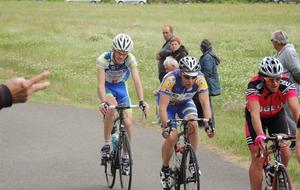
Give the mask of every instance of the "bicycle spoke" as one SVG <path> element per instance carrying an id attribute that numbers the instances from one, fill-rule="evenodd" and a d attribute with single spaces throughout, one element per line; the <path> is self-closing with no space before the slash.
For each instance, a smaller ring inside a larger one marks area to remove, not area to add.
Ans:
<path id="1" fill-rule="evenodd" d="M 121 188 L 124 189 L 130 190 L 131 189 L 132 173 L 132 159 L 130 146 L 127 134 L 121 137 L 121 146 L 119 154 L 120 154 L 119 162 L 120 164 L 120 169 L 119 171 Z M 125 162 L 124 158 L 127 157 L 126 161 Z"/>

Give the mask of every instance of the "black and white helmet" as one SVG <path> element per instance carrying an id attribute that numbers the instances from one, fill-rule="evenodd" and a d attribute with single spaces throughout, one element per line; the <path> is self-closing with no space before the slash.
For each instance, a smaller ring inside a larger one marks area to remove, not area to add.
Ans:
<path id="1" fill-rule="evenodd" d="M 276 77 L 280 77 L 283 72 L 283 67 L 279 60 L 273 57 L 264 57 L 260 64 L 259 70 L 259 74 L 265 77 L 270 77 L 274 78 Z"/>
<path id="2" fill-rule="evenodd" d="M 199 72 L 201 67 L 199 62 L 197 58 L 190 56 L 186 56 L 182 58 L 181 58 L 179 62 L 179 67 L 182 72 L 187 75 L 192 76 L 197 76 Z"/>
<path id="3" fill-rule="evenodd" d="M 119 51 L 126 52 L 131 52 L 133 49 L 133 42 L 129 35 L 122 33 L 118 34 L 118 35 L 114 37 L 112 45 L 114 49 Z"/>

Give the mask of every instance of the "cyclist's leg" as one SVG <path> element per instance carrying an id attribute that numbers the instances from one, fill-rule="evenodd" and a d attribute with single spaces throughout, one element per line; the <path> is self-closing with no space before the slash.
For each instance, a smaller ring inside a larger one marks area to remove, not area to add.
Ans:
<path id="1" fill-rule="evenodd" d="M 131 100 L 127 89 L 127 84 L 125 81 L 124 83 L 120 83 L 118 88 L 116 92 L 116 96 L 118 104 L 123 105 L 131 105 Z M 125 109 L 124 116 L 125 127 L 126 129 L 128 134 L 129 140 L 131 139 L 131 135 L 132 115 L 132 109 L 127 109 L 126 111 Z"/>
<path id="2" fill-rule="evenodd" d="M 115 111 L 111 109 L 108 109 L 108 110 L 104 118 L 104 139 L 106 139 L 110 138 L 112 128 L 113 124 Z M 109 105 L 116 105 L 116 101 L 114 97 L 112 96 L 107 96 L 106 99 Z"/>
<path id="3" fill-rule="evenodd" d="M 283 110 L 282 110 L 273 118 L 271 122 L 270 127 L 268 127 L 268 131 L 269 135 L 272 134 L 277 134 L 288 135 L 289 133 L 289 129 L 286 116 L 285 115 Z M 287 166 L 291 156 L 291 152 L 289 147 L 290 145 L 290 141 L 283 141 L 280 145 L 281 154 L 282 162 L 285 166 L 286 168 Z"/>
<path id="4" fill-rule="evenodd" d="M 109 108 L 104 118 L 104 136 L 105 144 L 107 144 L 110 142 L 111 136 L 111 132 L 113 125 L 115 110 Z M 106 101 L 107 101 L 109 105 L 117 105 L 117 102 L 115 97 L 114 88 L 116 88 L 112 85 L 107 84 L 105 85 L 106 93 Z"/>
<path id="5" fill-rule="evenodd" d="M 161 148 L 162 154 L 162 163 L 165 167 L 169 166 L 169 162 L 172 156 L 174 148 L 173 148 L 177 141 L 177 133 L 176 126 L 172 126 L 172 130 L 173 129 L 170 134 L 165 140 L 162 146 L 162 150 Z M 168 117 L 168 119 L 175 119 L 176 111 L 177 110 L 176 106 L 170 105 L 169 105 L 167 109 Z"/>
<path id="6" fill-rule="evenodd" d="M 182 105 L 182 111 L 178 114 L 180 118 L 194 119 L 198 116 L 196 107 L 193 101 L 191 100 L 188 101 Z M 199 141 L 198 128 L 198 122 L 196 121 L 194 121 L 189 123 L 189 139 L 192 147 L 194 151 L 195 152 L 198 146 Z"/>
<path id="7" fill-rule="evenodd" d="M 255 137 L 256 139 L 256 134 L 253 128 L 251 121 L 251 117 L 249 111 L 246 110 L 246 115 L 245 128 L 246 138 L 249 150 L 251 154 L 251 161 L 249 169 L 249 176 L 251 189 L 254 190 L 262 189 L 263 171 L 263 163 L 264 159 L 259 157 L 257 157 L 257 155 L 259 152 L 259 148 L 254 143 Z"/>
<path id="8" fill-rule="evenodd" d="M 296 150 L 297 158 L 300 165 L 300 128 L 297 129 L 296 138 Z"/>
<path id="9" fill-rule="evenodd" d="M 161 184 L 163 189 L 170 189 L 172 185 L 171 170 L 169 166 L 169 163 L 171 159 L 174 149 L 175 148 L 173 148 L 177 141 L 177 130 L 175 130 L 175 126 L 173 126 L 174 130 L 172 130 L 170 134 L 165 140 L 163 144 L 161 149 L 162 159 L 162 167 L 160 173 Z M 176 114 L 176 106 L 171 106 L 169 105 L 167 109 L 168 119 L 174 119 Z"/>

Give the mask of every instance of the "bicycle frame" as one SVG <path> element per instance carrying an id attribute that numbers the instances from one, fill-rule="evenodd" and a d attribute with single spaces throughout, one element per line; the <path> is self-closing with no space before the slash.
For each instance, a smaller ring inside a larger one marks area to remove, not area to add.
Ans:
<path id="1" fill-rule="evenodd" d="M 174 189 L 179 190 L 181 184 L 183 185 L 184 189 L 190 189 L 187 187 L 189 183 L 194 183 L 195 185 L 195 189 L 200 189 L 200 174 L 197 172 L 199 171 L 198 162 L 195 153 L 192 148 L 190 143 L 189 136 L 189 122 L 194 121 L 203 121 L 208 122 L 209 120 L 207 119 L 199 118 L 197 119 L 192 119 L 188 120 L 184 119 L 174 119 L 170 121 L 172 123 L 179 127 L 176 128 L 182 129 L 183 127 L 183 130 L 177 134 L 178 138 L 177 137 L 177 141 L 179 141 L 181 136 L 183 136 L 183 145 L 184 143 L 183 150 L 182 147 L 177 147 L 177 145 L 174 146 L 175 151 L 174 156 L 173 156 L 177 163 L 172 168 L 172 174 L 174 181 Z M 192 174 L 192 176 L 187 175 L 186 171 L 187 167 L 186 163 L 192 163 L 193 165 L 194 172 L 196 172 L 196 174 Z M 181 154 L 182 158 L 180 159 L 175 155 L 177 154 Z M 194 189 L 194 187 L 191 188 Z"/>
<path id="2" fill-rule="evenodd" d="M 280 143 L 281 143 L 285 140 L 291 140 L 295 139 L 295 136 L 290 136 L 274 135 L 270 136 L 272 137 L 267 137 L 265 141 L 266 145 L 266 149 L 263 151 L 266 153 L 261 152 L 261 156 L 265 155 L 264 160 L 264 171 L 265 169 L 267 167 L 272 168 L 274 169 L 274 173 L 276 176 L 276 173 L 280 173 L 284 176 L 281 176 L 286 178 L 288 179 L 285 179 L 288 187 L 287 190 L 291 190 L 292 189 L 289 179 L 288 174 L 284 165 L 282 162 L 280 147 Z M 272 179 L 271 184 L 267 184 L 269 183 L 266 180 L 266 184 L 271 185 L 273 189 L 277 189 L 276 188 L 275 180 L 278 180 L 276 179 Z M 274 159 L 272 163 L 270 163 L 270 154 L 273 154 Z M 268 145 L 268 142 L 271 141 L 274 143 L 272 145 Z M 264 172 L 266 178 L 268 177 L 266 171 Z"/>
<path id="3" fill-rule="evenodd" d="M 106 178 L 109 188 L 112 188 L 114 185 L 116 176 L 116 172 L 117 168 L 119 170 L 120 182 L 121 188 L 124 189 L 130 190 L 131 188 L 132 174 L 132 158 L 129 140 L 126 128 L 125 127 L 125 118 L 124 113 L 125 109 L 133 108 L 134 107 L 139 107 L 135 105 L 125 106 L 118 105 L 116 106 L 109 106 L 109 109 L 116 109 L 118 113 L 117 117 L 114 121 L 114 125 L 112 129 L 112 133 L 113 133 L 117 130 L 118 130 L 119 136 L 117 145 L 115 149 L 111 152 L 111 156 L 110 160 L 106 162 L 105 167 Z M 125 162 L 122 157 L 125 155 L 125 156 L 129 159 Z M 124 169 L 126 168 L 129 168 L 125 170 Z M 125 166 L 126 163 L 126 167 Z"/>

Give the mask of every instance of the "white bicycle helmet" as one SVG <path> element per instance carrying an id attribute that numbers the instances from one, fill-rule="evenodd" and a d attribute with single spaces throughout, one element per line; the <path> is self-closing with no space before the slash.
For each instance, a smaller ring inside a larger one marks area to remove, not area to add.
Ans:
<path id="1" fill-rule="evenodd" d="M 114 49 L 119 51 L 126 52 L 131 52 L 133 49 L 133 42 L 129 35 L 122 33 L 118 34 L 118 35 L 114 37 L 112 45 Z"/>
<path id="2" fill-rule="evenodd" d="M 280 77 L 283 72 L 283 67 L 279 60 L 273 57 L 265 57 L 260 64 L 259 70 L 259 74 L 265 77 L 270 77 L 274 78 L 276 77 Z"/>
<path id="3" fill-rule="evenodd" d="M 192 76 L 197 76 L 199 72 L 201 67 L 199 62 L 197 58 L 190 56 L 186 56 L 181 59 L 180 59 L 179 63 L 179 67 L 182 72 L 187 75 Z"/>

